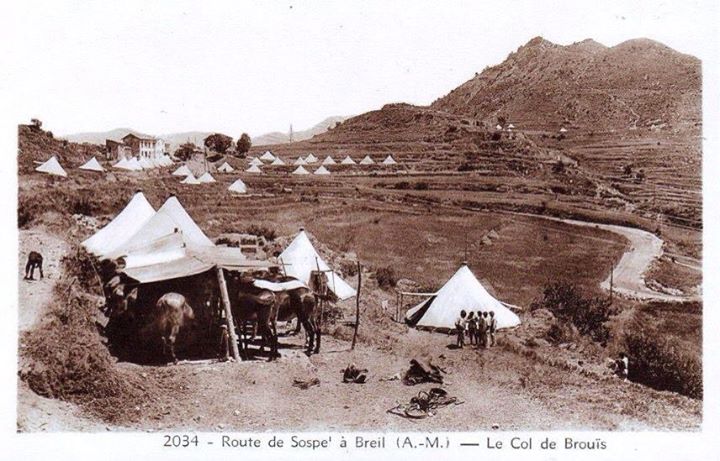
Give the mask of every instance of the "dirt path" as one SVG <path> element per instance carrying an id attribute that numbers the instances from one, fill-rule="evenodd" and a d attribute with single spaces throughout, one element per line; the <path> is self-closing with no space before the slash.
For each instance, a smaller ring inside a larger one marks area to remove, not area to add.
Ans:
<path id="1" fill-rule="evenodd" d="M 68 243 L 41 229 L 19 230 L 19 263 L 18 278 L 19 282 L 18 333 L 30 331 L 42 322 L 44 309 L 51 300 L 55 282 L 60 276 L 60 260 L 69 250 Z M 107 427 L 100 422 L 87 418 L 76 405 L 58 400 L 45 398 L 35 394 L 23 381 L 17 379 L 17 427 L 19 431 L 27 432 L 48 431 L 104 431 Z M 39 272 L 35 270 L 35 281 L 23 281 L 25 264 L 29 251 L 39 251 L 43 256 L 44 279 L 39 279 Z M 22 366 L 22 356 L 18 359 Z"/>
<path id="2" fill-rule="evenodd" d="M 18 278 L 19 282 L 18 295 L 20 299 L 18 317 L 19 331 L 27 331 L 40 320 L 44 308 L 51 299 L 54 284 L 60 275 L 60 260 L 70 249 L 66 242 L 40 229 L 20 230 L 19 235 L 19 263 Z M 39 279 L 39 271 L 35 270 L 34 281 L 23 280 L 26 260 L 30 251 L 39 251 L 43 257 L 43 269 L 45 278 Z"/>

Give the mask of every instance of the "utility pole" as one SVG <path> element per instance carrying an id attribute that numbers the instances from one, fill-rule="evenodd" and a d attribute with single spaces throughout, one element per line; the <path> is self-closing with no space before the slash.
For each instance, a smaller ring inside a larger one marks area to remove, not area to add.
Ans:
<path id="1" fill-rule="evenodd" d="M 292 124 L 290 124 L 289 137 L 289 142 L 293 142 L 293 129 Z"/>

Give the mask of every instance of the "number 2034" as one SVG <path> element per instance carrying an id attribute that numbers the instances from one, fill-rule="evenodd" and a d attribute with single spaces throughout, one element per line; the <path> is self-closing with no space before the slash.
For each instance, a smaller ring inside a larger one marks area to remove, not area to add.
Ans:
<path id="1" fill-rule="evenodd" d="M 165 447 L 181 447 L 198 446 L 198 439 L 197 435 L 189 436 L 191 435 L 165 435 L 164 438 L 165 441 L 163 445 Z"/>

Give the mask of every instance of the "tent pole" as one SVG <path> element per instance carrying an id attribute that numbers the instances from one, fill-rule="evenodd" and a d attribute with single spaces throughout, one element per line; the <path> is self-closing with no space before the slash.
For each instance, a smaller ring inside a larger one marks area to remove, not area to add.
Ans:
<path id="1" fill-rule="evenodd" d="M 320 301 L 320 309 L 321 307 L 320 316 L 320 327 L 321 329 L 324 321 L 324 299 L 317 297 Z M 322 273 L 319 266 L 318 256 L 315 257 L 316 261 L 316 265 L 318 273 L 318 275 L 322 274 Z"/>
<path id="2" fill-rule="evenodd" d="M 354 332 L 352 341 L 351 350 L 354 350 L 356 343 L 357 336 L 358 332 L 360 317 L 360 294 L 362 277 L 361 274 L 361 266 L 359 260 L 357 262 L 358 280 L 358 284 L 356 298 L 356 317 L 355 321 Z"/>
<path id="3" fill-rule="evenodd" d="M 235 323 L 233 319 L 227 287 L 222 268 L 218 266 L 216 268 L 216 272 L 221 295 L 222 301 L 226 316 L 226 322 L 228 327 L 231 345 L 231 350 L 233 357 L 236 361 L 240 359 L 240 355 L 238 347 L 238 338 L 235 329 Z"/>

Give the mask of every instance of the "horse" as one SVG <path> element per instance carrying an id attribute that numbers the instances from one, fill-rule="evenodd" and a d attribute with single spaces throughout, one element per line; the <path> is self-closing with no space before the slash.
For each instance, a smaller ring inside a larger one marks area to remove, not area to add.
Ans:
<path id="1" fill-rule="evenodd" d="M 181 329 L 187 323 L 195 318 L 193 310 L 183 295 L 171 292 L 165 294 L 159 298 L 149 316 L 150 321 L 141 329 L 141 335 L 152 338 L 159 334 L 163 344 L 162 351 L 163 358 L 168 359 L 168 350 L 173 363 L 177 364 L 178 360 L 175 353 L 175 341 Z"/>
<path id="2" fill-rule="evenodd" d="M 25 280 L 34 280 L 34 272 L 36 268 L 39 269 L 40 274 L 40 278 L 43 279 L 44 277 L 42 266 L 43 264 L 43 258 L 41 254 L 35 251 L 30 251 L 27 261 L 25 269 Z"/>
<path id="3" fill-rule="evenodd" d="M 232 275 L 228 278 L 231 282 L 232 290 L 229 286 L 232 313 L 237 326 L 246 321 L 257 321 L 258 330 L 262 338 L 261 353 L 266 345 L 270 347 L 270 362 L 279 356 L 278 349 L 277 321 L 278 313 L 278 305 L 275 294 L 269 290 L 255 287 L 253 278 L 246 275 Z"/>

